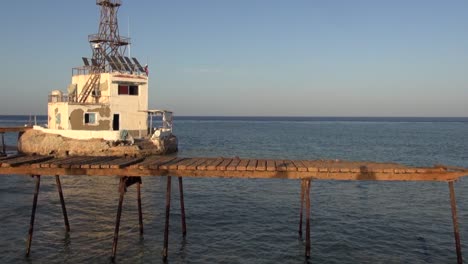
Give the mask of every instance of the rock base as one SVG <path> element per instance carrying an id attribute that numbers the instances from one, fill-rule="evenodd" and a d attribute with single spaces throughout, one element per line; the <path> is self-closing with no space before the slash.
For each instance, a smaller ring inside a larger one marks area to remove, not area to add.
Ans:
<path id="1" fill-rule="evenodd" d="M 68 138 L 53 134 L 46 133 L 36 130 L 28 130 L 22 134 L 18 141 L 18 151 L 26 154 L 53 155 L 58 157 L 71 156 L 136 156 L 163 155 L 177 152 L 178 146 L 177 136 L 171 135 L 165 138 L 152 141 L 148 139 L 136 139 L 134 143 L 130 145 L 125 142 L 113 142 L 100 139 L 80 140 Z"/>

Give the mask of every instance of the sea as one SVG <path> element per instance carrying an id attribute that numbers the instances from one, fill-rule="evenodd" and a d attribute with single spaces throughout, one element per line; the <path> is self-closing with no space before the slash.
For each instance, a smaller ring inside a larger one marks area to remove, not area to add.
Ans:
<path id="1" fill-rule="evenodd" d="M 304 258 L 305 240 L 298 235 L 300 200 L 300 181 L 281 179 L 250 179 L 184 178 L 184 191 L 187 222 L 187 237 L 182 237 L 177 181 L 173 181 L 168 263 L 457 263 L 448 184 L 444 182 L 386 182 L 364 181 L 313 181 L 311 189 L 311 259 Z M 468 118 L 292 117 L 183 117 L 175 116 L 174 131 L 179 141 L 179 155 L 186 157 L 221 157 L 300 159 L 323 159 L 363 161 L 393 162 L 414 166 L 432 166 L 436 164 L 468 167 Z M 35 182 L 30 176 L 0 176 L 0 263 L 111 263 L 110 259 L 118 200 L 118 177 L 61 177 L 71 229 L 69 235 L 65 231 L 61 208 L 54 177 L 42 177 L 31 254 L 26 258 L 25 253 Z M 125 196 L 116 263 L 163 263 L 161 256 L 164 230 L 166 177 L 145 177 L 142 186 L 144 236 L 139 236 L 136 189 L 131 186 Z M 455 183 L 462 251 L 468 260 L 468 176 Z M 16 126 L 31 122 L 30 116 L 0 116 L 0 126 Z M 6 134 L 6 144 L 16 145 L 17 134 Z M 38 116 L 36 122 L 41 125 L 47 122 L 46 116 Z"/>

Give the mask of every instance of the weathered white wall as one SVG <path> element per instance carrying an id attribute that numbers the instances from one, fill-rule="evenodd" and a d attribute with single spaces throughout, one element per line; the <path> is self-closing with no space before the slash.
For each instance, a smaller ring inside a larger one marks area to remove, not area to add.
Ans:
<path id="1" fill-rule="evenodd" d="M 74 130 L 83 131 L 90 130 L 101 131 L 103 130 L 112 131 L 113 119 L 114 114 L 119 114 L 119 129 L 124 130 L 133 131 L 134 136 L 136 131 L 142 136 L 146 136 L 147 126 L 147 113 L 141 111 L 148 110 L 148 77 L 143 75 L 134 75 L 118 73 L 102 73 L 100 77 L 100 86 L 101 94 L 100 103 L 97 105 L 92 96 L 88 97 L 86 103 L 71 103 L 57 102 L 49 103 L 48 108 L 49 119 L 48 124 L 50 129 L 65 130 Z M 137 85 L 139 89 L 138 95 L 118 95 L 118 84 L 131 85 Z M 77 85 L 77 92 L 79 96 L 90 76 L 91 75 L 76 75 L 72 77 L 72 84 Z M 84 124 L 84 113 L 96 113 L 96 124 Z M 56 115 L 60 115 L 60 124 L 57 123 L 58 119 Z"/>
<path id="2" fill-rule="evenodd" d="M 49 103 L 48 106 L 48 127 L 52 129 L 69 129 L 69 122 L 68 103 L 64 102 L 55 102 L 53 103 Z"/>
<path id="3" fill-rule="evenodd" d="M 102 139 L 112 141 L 116 141 L 120 139 L 120 131 L 103 131 L 81 130 L 67 130 L 51 129 L 45 128 L 38 126 L 34 126 L 33 129 L 41 131 L 45 133 L 60 135 L 64 137 L 75 139 L 83 140 L 94 139 Z"/>

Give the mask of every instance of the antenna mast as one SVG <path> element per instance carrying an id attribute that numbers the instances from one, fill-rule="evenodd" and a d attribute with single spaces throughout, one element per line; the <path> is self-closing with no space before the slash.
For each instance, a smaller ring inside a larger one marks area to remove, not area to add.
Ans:
<path id="1" fill-rule="evenodd" d="M 99 30 L 97 34 L 88 35 L 88 40 L 91 46 L 93 54 L 93 58 L 96 62 L 97 66 L 96 72 L 106 72 L 106 56 L 124 56 L 127 47 L 130 43 L 130 38 L 119 36 L 118 18 L 117 15 L 119 7 L 123 4 L 121 0 L 96 0 L 96 5 L 100 6 L 100 19 Z"/>

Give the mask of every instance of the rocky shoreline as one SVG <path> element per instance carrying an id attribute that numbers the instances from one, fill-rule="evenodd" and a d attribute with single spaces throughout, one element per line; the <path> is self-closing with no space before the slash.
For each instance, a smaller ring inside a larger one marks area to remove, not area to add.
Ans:
<path id="1" fill-rule="evenodd" d="M 124 141 L 108 141 L 101 139 L 95 139 L 83 140 L 73 139 L 54 134 L 45 133 L 37 130 L 28 130 L 22 134 L 18 140 L 18 151 L 26 154 L 49 155 L 53 155 L 58 157 L 73 156 L 134 156 L 163 155 L 177 152 L 178 148 L 177 136 L 172 135 L 159 139 L 135 139 L 133 143 Z"/>

